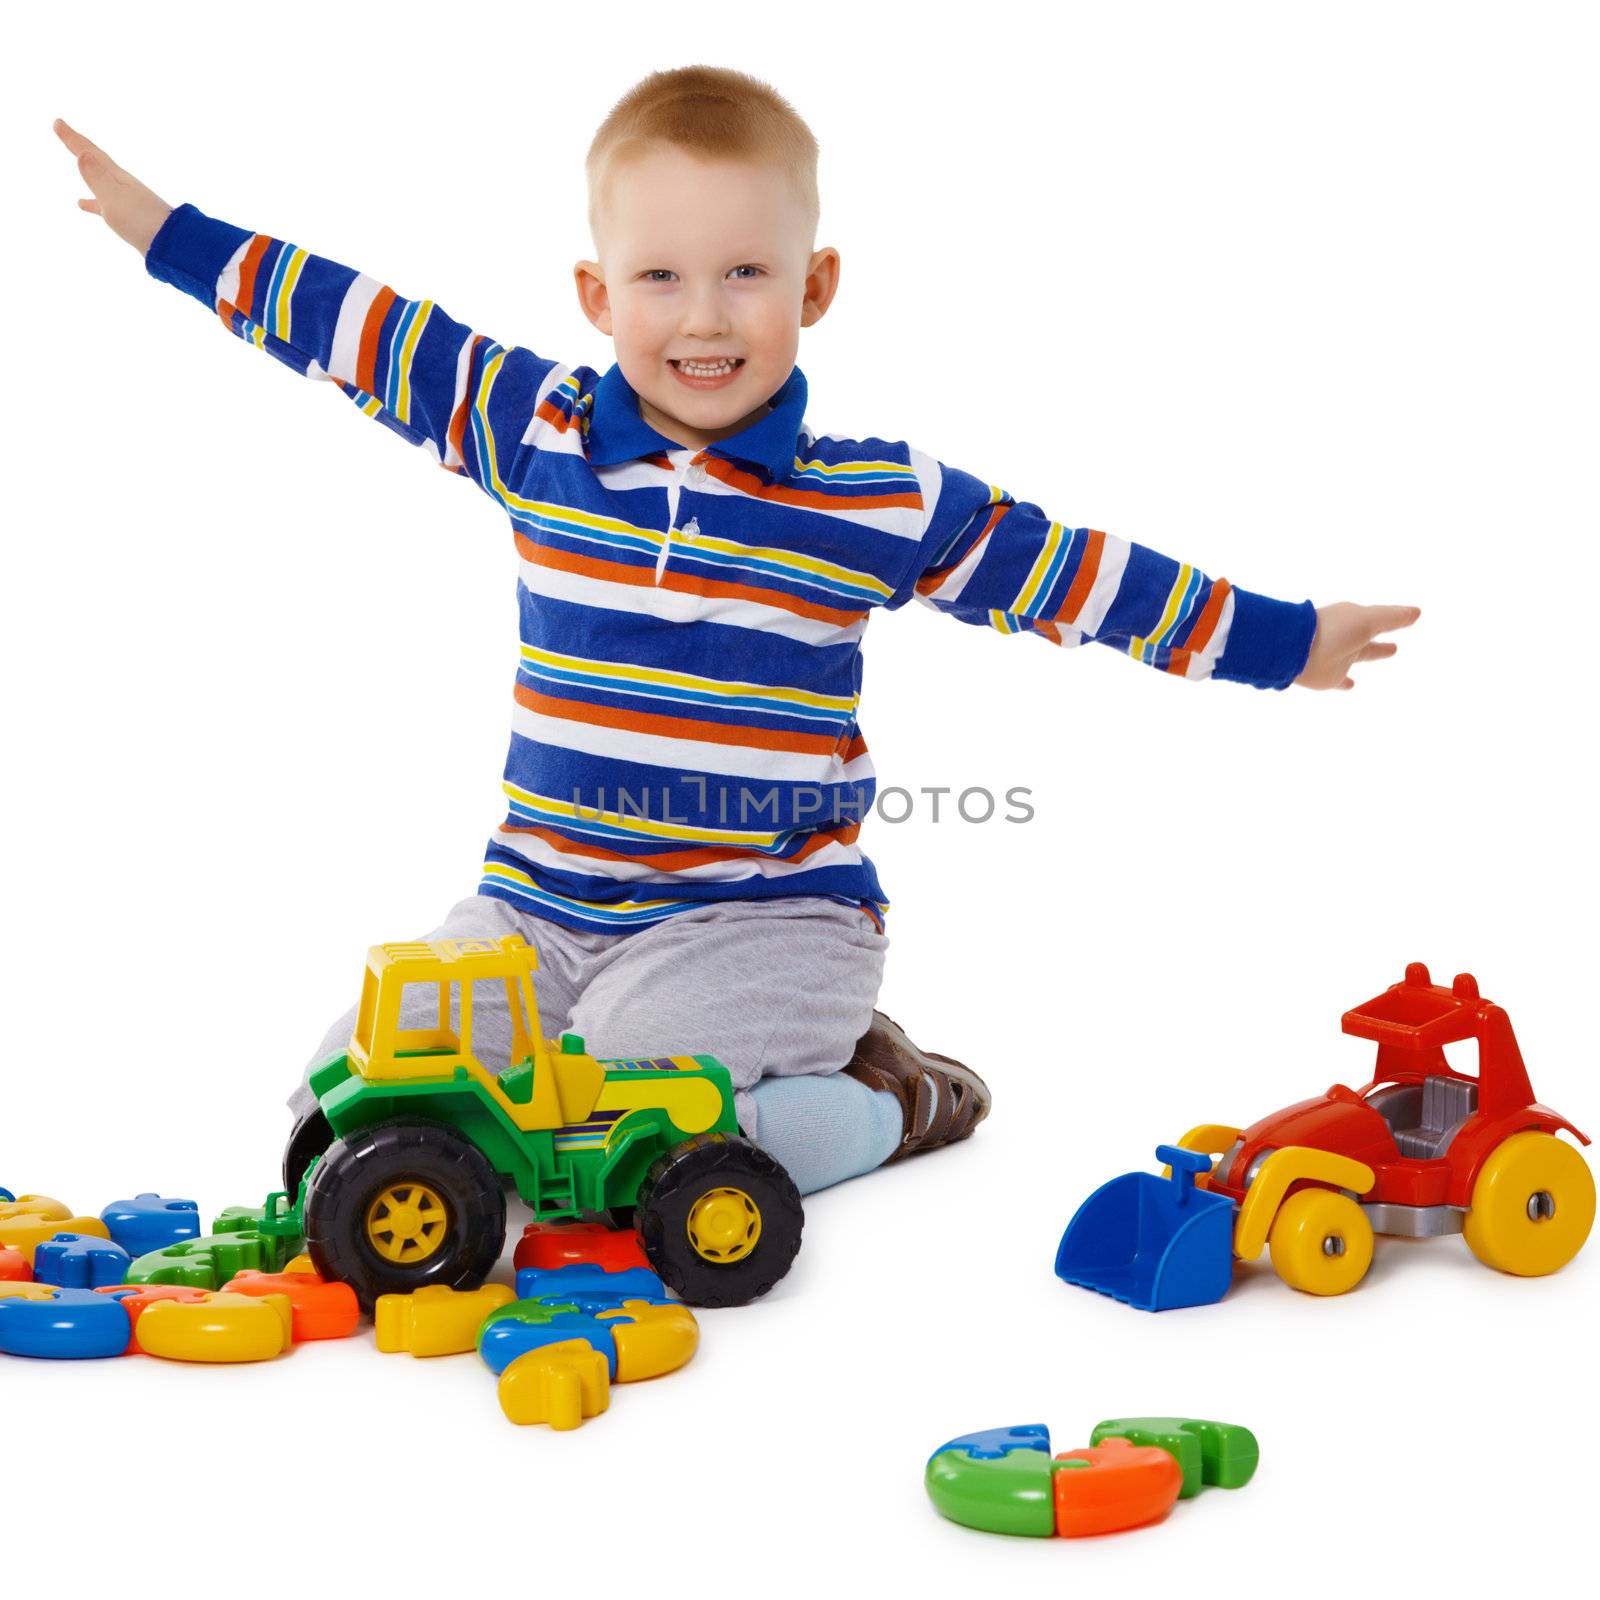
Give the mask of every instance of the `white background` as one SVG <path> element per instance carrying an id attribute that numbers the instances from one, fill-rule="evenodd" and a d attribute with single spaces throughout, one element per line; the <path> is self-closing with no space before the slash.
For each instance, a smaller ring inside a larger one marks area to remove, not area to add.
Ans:
<path id="1" fill-rule="evenodd" d="M 1423 620 L 1346 695 L 1178 682 L 1094 647 L 1067 654 L 910 608 L 873 626 L 863 721 L 883 783 L 1032 788 L 1032 824 L 872 823 L 867 840 L 894 903 L 884 1006 L 922 1041 L 981 1069 L 996 1110 L 972 1143 L 815 1196 L 797 1268 L 764 1303 L 703 1317 L 703 1351 L 683 1375 L 614 1394 L 611 1412 L 568 1437 L 506 1424 L 477 1361 L 378 1357 L 367 1334 L 250 1370 L 0 1361 L 0 1461 L 27 1498 L 7 1542 L 62 1567 L 80 1550 L 133 1592 L 164 1588 L 167 1557 L 255 1593 L 286 1560 L 295 1587 L 625 1584 L 662 1592 L 967 1594 L 1019 1585 L 1233 1586 L 1485 1594 L 1562 1570 L 1589 1546 L 1597 1412 L 1592 1353 L 1600 1248 L 1543 1282 L 1493 1275 L 1456 1240 L 1386 1244 L 1357 1294 L 1319 1303 L 1257 1271 L 1219 1307 L 1152 1318 L 1059 1284 L 1050 1271 L 1059 1231 L 1086 1192 L 1200 1120 L 1248 1121 L 1369 1067 L 1338 1017 L 1424 959 L 1442 979 L 1468 968 L 1511 1013 L 1542 1099 L 1597 1127 L 1592 760 L 1596 586 L 1596 37 L 1587 11 L 1549 6 L 668 7 L 349 7 L 306 13 L 86 5 L 11 17 L 5 63 L 6 248 L 3 917 L 0 1182 L 92 1210 L 141 1188 L 222 1204 L 257 1200 L 274 1181 L 288 1091 L 328 1022 L 353 998 L 367 944 L 419 933 L 472 886 L 499 797 L 516 643 L 512 543 L 494 505 L 343 401 L 231 338 L 73 202 L 84 189 L 48 124 L 62 114 L 163 195 L 362 268 L 497 337 L 605 370 L 612 350 L 579 314 L 570 264 L 586 254 L 581 157 L 608 106 L 646 71 L 705 60 L 765 76 L 805 115 L 821 142 L 822 234 L 844 257 L 838 300 L 800 347 L 818 430 L 908 439 L 1075 524 L 1101 526 L 1278 597 L 1421 604 Z M 960 1431 L 1042 1419 L 1061 1450 L 1129 1411 L 1247 1421 L 1264 1445 L 1256 1483 L 1181 1505 L 1159 1529 L 1077 1545 L 986 1537 L 940 1521 L 919 1484 L 925 1455 Z"/>

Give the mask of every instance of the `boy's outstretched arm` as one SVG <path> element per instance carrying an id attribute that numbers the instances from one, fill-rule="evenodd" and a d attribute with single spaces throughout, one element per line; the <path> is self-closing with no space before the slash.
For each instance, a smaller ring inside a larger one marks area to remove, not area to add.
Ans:
<path id="1" fill-rule="evenodd" d="M 1374 642 L 1376 635 L 1411 624 L 1420 613 L 1415 607 L 1295 604 L 1256 594 L 1147 548 L 1092 529 L 1064 527 L 1035 506 L 918 452 L 912 452 L 931 514 L 910 569 L 890 605 L 915 599 L 964 621 L 1012 634 L 1029 631 L 1059 645 L 1101 642 L 1172 675 L 1239 681 L 1263 688 L 1351 688 L 1351 666 L 1395 654 L 1395 644 Z"/>
<path id="2" fill-rule="evenodd" d="M 73 154 L 94 198 L 78 200 L 141 254 L 151 275 L 185 291 L 218 314 L 230 332 L 264 349 L 304 376 L 330 379 L 365 412 L 416 445 L 426 445 L 439 465 L 470 478 L 505 505 L 505 468 L 559 373 L 558 364 L 519 347 L 505 347 L 451 319 L 430 300 L 409 301 L 367 275 L 289 243 L 209 217 L 188 203 L 173 208 L 60 118 L 53 129 Z"/>

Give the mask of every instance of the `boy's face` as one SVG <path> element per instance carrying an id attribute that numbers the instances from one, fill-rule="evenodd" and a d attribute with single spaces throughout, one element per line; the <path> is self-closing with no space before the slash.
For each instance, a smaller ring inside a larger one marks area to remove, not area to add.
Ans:
<path id="1" fill-rule="evenodd" d="M 766 399 L 780 388 L 794 366 L 800 328 L 820 320 L 836 290 L 840 258 L 833 248 L 812 251 L 804 213 L 781 172 L 743 162 L 705 161 L 668 146 L 614 170 L 594 227 L 600 262 L 579 261 L 574 268 L 580 300 L 591 322 L 615 341 L 616 361 L 640 400 L 641 417 L 657 431 L 695 449 L 736 432 L 766 412 Z M 730 373 L 698 378 L 680 362 L 712 363 L 725 356 L 735 363 Z"/>

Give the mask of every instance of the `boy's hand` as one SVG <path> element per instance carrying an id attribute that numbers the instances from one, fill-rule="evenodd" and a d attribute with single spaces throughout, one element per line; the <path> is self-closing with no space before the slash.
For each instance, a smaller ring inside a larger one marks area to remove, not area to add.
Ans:
<path id="1" fill-rule="evenodd" d="M 113 161 L 105 152 L 58 117 L 51 126 L 77 160 L 80 175 L 93 193 L 94 199 L 79 198 L 78 207 L 102 217 L 117 235 L 144 255 L 172 207 Z"/>
<path id="2" fill-rule="evenodd" d="M 1397 644 L 1373 642 L 1378 634 L 1409 626 L 1420 616 L 1420 608 L 1399 606 L 1364 606 L 1343 602 L 1318 608 L 1316 630 L 1306 666 L 1294 683 L 1313 689 L 1351 689 L 1355 684 L 1349 673 L 1354 664 L 1390 657 L 1397 652 Z"/>

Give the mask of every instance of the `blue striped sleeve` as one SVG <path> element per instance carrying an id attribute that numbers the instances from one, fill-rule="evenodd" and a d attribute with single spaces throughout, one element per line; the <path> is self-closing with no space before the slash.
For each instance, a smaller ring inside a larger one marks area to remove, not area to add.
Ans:
<path id="1" fill-rule="evenodd" d="M 1070 528 L 1051 519 L 1035 504 L 1017 501 L 1005 490 L 939 462 L 939 491 L 912 565 L 890 605 L 914 598 L 961 621 L 992 627 L 1005 634 L 1034 633 L 1058 645 L 1099 642 L 1176 677 L 1229 679 L 1264 688 L 1287 688 L 1305 667 L 1316 625 L 1314 604 L 1283 602 L 1242 589 L 1144 546 L 1089 528 Z"/>
<path id="2" fill-rule="evenodd" d="M 333 381 L 362 411 L 416 445 L 425 446 L 438 464 L 471 480 L 504 502 L 504 471 L 540 406 L 558 364 L 521 347 L 506 347 L 450 318 L 431 300 L 408 300 L 374 278 L 285 241 L 228 224 L 184 203 L 170 212 L 145 253 L 147 271 L 213 309 L 231 333 L 258 346 L 303 375 Z"/>

